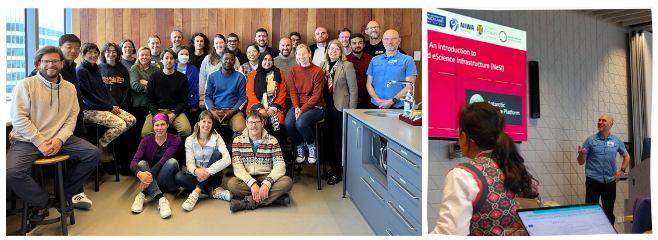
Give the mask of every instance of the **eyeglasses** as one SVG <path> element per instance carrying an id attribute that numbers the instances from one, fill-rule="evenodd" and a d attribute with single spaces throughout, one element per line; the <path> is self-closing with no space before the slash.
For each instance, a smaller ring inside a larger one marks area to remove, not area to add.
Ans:
<path id="1" fill-rule="evenodd" d="M 238 40 L 228 40 L 228 43 L 233 43 L 240 42 Z"/>
<path id="2" fill-rule="evenodd" d="M 55 64 L 59 64 L 61 61 L 62 60 L 55 59 L 53 60 L 40 60 L 40 62 L 46 65 L 50 64 L 48 63 L 55 65 Z"/>
<path id="3" fill-rule="evenodd" d="M 366 27 L 366 30 L 378 29 L 381 27 L 379 26 L 375 26 L 371 27 Z"/>
<path id="4" fill-rule="evenodd" d="M 247 121 L 248 125 L 259 125 L 263 122 L 261 121 L 248 121 L 248 123 Z"/>

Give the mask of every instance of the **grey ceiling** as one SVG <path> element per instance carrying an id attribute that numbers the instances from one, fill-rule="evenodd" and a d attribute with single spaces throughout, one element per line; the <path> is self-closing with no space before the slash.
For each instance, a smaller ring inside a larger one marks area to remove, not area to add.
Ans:
<path id="1" fill-rule="evenodd" d="M 651 9 L 592 9 L 588 10 L 577 10 L 579 11 L 592 16 L 617 24 L 624 27 L 627 27 L 633 30 L 646 30 L 652 32 L 652 24 Z"/>

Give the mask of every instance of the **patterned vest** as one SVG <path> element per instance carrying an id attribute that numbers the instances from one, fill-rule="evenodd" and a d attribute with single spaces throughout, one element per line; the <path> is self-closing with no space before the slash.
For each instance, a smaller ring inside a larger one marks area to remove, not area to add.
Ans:
<path id="1" fill-rule="evenodd" d="M 518 196 L 511 191 L 505 190 L 504 183 L 505 176 L 499 168 L 497 164 L 491 157 L 491 153 L 483 153 L 471 161 L 460 164 L 455 167 L 462 169 L 472 174 L 478 183 L 480 189 L 473 204 L 473 214 L 470 225 L 470 235 L 474 235 L 478 236 L 485 235 L 503 235 L 505 229 L 515 229 L 523 226 L 522 225 L 516 214 L 517 207 L 514 198 Z M 533 187 L 537 193 L 537 182 L 533 180 Z"/>

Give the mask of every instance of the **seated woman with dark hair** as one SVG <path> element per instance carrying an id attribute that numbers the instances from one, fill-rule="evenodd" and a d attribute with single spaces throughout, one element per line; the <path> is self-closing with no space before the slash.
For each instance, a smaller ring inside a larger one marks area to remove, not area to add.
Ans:
<path id="1" fill-rule="evenodd" d="M 180 171 L 175 175 L 176 183 L 185 189 L 192 191 L 187 199 L 182 206 L 186 211 L 191 211 L 194 207 L 200 196 L 205 196 L 209 195 L 215 198 L 229 201 L 231 198 L 229 191 L 220 187 L 223 177 L 223 170 L 231 164 L 231 158 L 226 145 L 218 133 L 213 128 L 215 119 L 209 111 L 203 111 L 199 116 L 192 135 L 186 139 L 185 146 L 187 171 Z"/>
<path id="2" fill-rule="evenodd" d="M 135 155 L 131 163 L 131 168 L 134 174 L 139 178 L 140 182 L 139 188 L 141 192 L 137 195 L 131 208 L 132 212 L 137 213 L 142 212 L 146 194 L 150 195 L 153 199 L 159 201 L 158 207 L 161 218 L 168 218 L 171 214 L 170 204 L 164 196 L 162 192 L 175 192 L 179 190 L 179 186 L 175 180 L 175 174 L 179 171 L 179 166 L 177 160 L 173 158 L 178 148 L 181 141 L 180 137 L 174 134 L 167 133 L 169 120 L 168 116 L 162 113 L 158 113 L 152 118 L 152 122 L 155 134 L 143 138 Z"/>
<path id="3" fill-rule="evenodd" d="M 107 78 L 109 76 L 103 76 L 97 62 L 100 52 L 96 44 L 88 42 L 82 45 L 81 50 L 83 53 L 83 59 L 81 64 L 76 69 L 76 74 L 78 78 L 80 90 L 82 94 L 84 106 L 84 122 L 98 124 L 109 128 L 98 141 L 101 152 L 106 156 L 101 159 L 107 159 L 111 160 L 111 155 L 107 150 L 108 144 L 134 125 L 136 121 L 135 117 L 126 111 L 122 110 L 119 105 L 105 85 L 103 77 Z M 118 87 L 115 91 L 122 91 Z M 112 60 L 116 60 L 116 54 Z M 122 80 L 127 76 L 123 75 Z M 121 66 L 122 71 L 124 66 Z"/>
<path id="4" fill-rule="evenodd" d="M 249 111 L 256 110 L 265 118 L 265 128 L 271 135 L 275 137 L 280 144 L 285 142 L 284 113 L 286 102 L 286 90 L 287 86 L 285 77 L 281 70 L 274 66 L 273 56 L 268 50 L 260 54 L 259 65 L 256 71 L 252 71 L 247 82 L 247 94 L 248 106 Z"/>
<path id="5" fill-rule="evenodd" d="M 505 131 L 505 119 L 498 109 L 486 102 L 479 102 L 463 107 L 459 115 L 459 136 L 458 141 L 464 155 L 472 160 L 458 165 L 449 171 L 445 179 L 442 203 L 440 209 L 440 217 L 435 228 L 432 233 L 448 235 L 502 235 L 506 229 L 516 230 L 523 227 L 516 213 L 517 207 L 514 198 L 518 197 L 539 199 L 538 183 L 527 170 L 524 164 L 524 160 L 519 153 L 513 141 Z"/>

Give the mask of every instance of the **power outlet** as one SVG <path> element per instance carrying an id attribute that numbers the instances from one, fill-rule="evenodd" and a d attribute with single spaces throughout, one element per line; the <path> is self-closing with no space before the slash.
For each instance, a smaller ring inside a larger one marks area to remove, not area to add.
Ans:
<path id="1" fill-rule="evenodd" d="M 623 217 L 616 217 L 616 223 L 623 223 Z"/>

